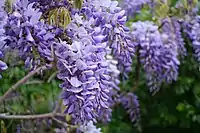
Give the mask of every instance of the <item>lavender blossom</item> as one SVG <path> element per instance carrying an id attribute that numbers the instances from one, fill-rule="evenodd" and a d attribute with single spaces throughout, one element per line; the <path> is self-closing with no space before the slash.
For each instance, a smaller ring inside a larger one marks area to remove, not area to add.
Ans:
<path id="1" fill-rule="evenodd" d="M 114 50 L 109 54 L 113 55 L 115 60 L 118 60 L 118 62 L 115 61 L 113 65 L 118 65 L 119 70 L 124 70 L 121 72 L 127 72 L 131 70 L 132 61 L 132 57 L 134 53 L 134 47 L 130 41 L 130 37 L 128 35 L 128 28 L 124 27 L 126 20 L 125 12 L 121 8 L 117 7 L 118 1 L 106 1 L 94 0 L 92 1 L 84 1 L 82 9 L 80 11 L 72 10 L 72 23 L 68 25 L 67 30 L 67 34 L 69 38 L 71 38 L 72 43 L 67 42 L 60 40 L 60 43 L 56 43 L 57 47 L 56 51 L 56 55 L 58 58 L 58 62 L 57 66 L 59 70 L 58 78 L 63 80 L 64 82 L 60 87 L 64 89 L 61 98 L 65 101 L 63 102 L 67 107 L 65 112 L 71 115 L 74 123 L 84 123 L 93 120 L 95 123 L 97 119 L 104 121 L 110 121 L 111 111 L 110 107 L 113 105 L 113 101 L 112 96 L 117 93 L 112 88 L 118 89 L 119 79 L 119 72 L 115 69 L 115 75 L 116 79 L 111 79 L 113 72 L 109 70 L 108 65 L 111 65 L 106 60 L 107 50 L 109 47 Z"/>
<path id="2" fill-rule="evenodd" d="M 137 96 L 132 93 L 128 93 L 126 94 L 122 94 L 120 98 L 120 102 L 126 110 L 130 117 L 131 121 L 135 123 L 139 122 L 140 118 L 140 107 L 139 102 Z"/>
<path id="3" fill-rule="evenodd" d="M 67 133 L 67 132 L 65 128 L 60 128 L 62 129 L 58 128 L 55 128 L 55 133 Z"/>
<path id="4" fill-rule="evenodd" d="M 5 34 L 4 26 L 6 22 L 7 18 L 7 15 L 3 8 L 4 6 L 4 2 L 6 1 L 2 0 L 0 3 L 0 49 L 3 50 L 3 45 L 4 47 L 6 37 Z M 7 64 L 0 60 L 0 71 L 6 70 L 8 68 Z M 3 54 L 1 50 L 0 52 L 0 58 L 4 57 L 3 56 Z M 1 74 L 0 77 L 1 79 Z"/>
<path id="5" fill-rule="evenodd" d="M 111 84 L 110 80 L 110 76 L 108 74 L 107 63 L 105 59 L 106 51 L 106 43 L 102 42 L 103 35 L 99 34 L 92 34 L 96 31 L 91 28 L 91 27 L 95 20 L 93 17 L 88 20 L 84 20 L 82 16 L 75 14 L 76 19 L 74 19 L 72 23 L 68 25 L 68 31 L 72 38 L 72 44 L 68 44 L 66 41 L 62 41 L 58 44 L 58 48 L 56 51 L 56 55 L 58 58 L 58 62 L 57 66 L 59 70 L 58 78 L 65 82 L 59 86 L 64 89 L 61 97 L 65 106 L 67 107 L 65 112 L 71 115 L 74 123 L 84 123 L 92 120 L 92 121 L 96 122 L 96 120 L 99 115 L 100 110 L 105 110 L 109 108 L 108 101 L 109 97 L 107 94 L 109 93 Z"/>
<path id="6" fill-rule="evenodd" d="M 162 30 L 164 42 L 165 40 L 167 41 L 171 41 L 171 46 L 170 46 L 173 50 L 174 48 L 175 53 L 177 53 L 177 56 L 183 57 L 186 56 L 187 52 L 185 47 L 185 43 L 183 37 L 182 38 L 181 26 L 182 22 L 175 18 L 167 18 L 163 20 Z"/>
<path id="7" fill-rule="evenodd" d="M 135 14 L 140 12 L 141 9 L 143 5 L 148 4 L 149 4 L 153 1 L 149 0 L 121 0 L 120 5 L 125 11 L 126 9 L 126 13 L 129 18 L 134 17 Z"/>
<path id="8" fill-rule="evenodd" d="M 6 40 L 6 44 L 9 48 L 18 50 L 19 55 L 23 60 L 24 58 L 26 66 L 31 68 L 34 69 L 37 65 L 41 65 L 41 63 L 45 63 L 45 60 L 50 61 L 52 61 L 51 48 L 52 45 L 54 40 L 54 35 L 51 31 L 53 27 L 47 25 L 39 21 L 40 18 L 42 13 L 37 8 L 33 8 L 34 3 L 30 3 L 30 5 L 28 0 L 18 0 L 15 4 L 14 6 L 15 10 L 8 18 L 8 22 L 5 27 L 6 31 L 6 35 L 9 37 Z"/>
<path id="9" fill-rule="evenodd" d="M 200 16 L 196 16 L 196 18 L 195 18 L 190 22 L 188 22 L 186 26 L 187 26 L 185 31 L 190 38 L 192 42 L 192 46 L 194 50 L 194 55 L 197 59 L 199 63 L 200 61 L 200 34 L 199 30 L 200 26 Z"/>
<path id="10" fill-rule="evenodd" d="M 111 1 L 111 0 L 104 2 L 98 1 L 100 0 L 96 0 L 89 3 L 93 6 L 88 6 L 86 2 L 86 7 L 93 11 L 94 13 L 92 14 L 88 13 L 98 19 L 97 20 L 96 26 L 102 29 L 101 31 L 105 37 L 104 41 L 108 41 L 108 46 L 113 50 L 112 53 L 114 59 L 118 61 L 118 68 L 123 74 L 127 79 L 128 72 L 131 72 L 132 58 L 134 55 L 135 49 L 134 51 L 134 46 L 128 33 L 129 33 L 129 28 L 124 26 L 127 20 L 125 13 L 126 12 L 119 7 L 118 6 L 118 2 L 116 1 Z M 94 8 L 97 11 L 99 12 L 94 12 Z M 88 11 L 85 8 L 84 11 Z"/>
<path id="11" fill-rule="evenodd" d="M 168 82 L 166 83 L 171 83 L 172 81 L 177 79 L 179 62 L 177 58 L 177 54 L 172 48 L 172 47 L 176 47 L 176 45 L 174 46 L 172 42 L 174 42 L 169 40 L 169 42 L 164 42 L 163 37 L 158 30 L 158 26 L 154 25 L 153 23 L 148 21 L 144 22 L 140 22 L 133 23 L 132 26 L 132 30 L 131 34 L 135 44 L 138 47 L 139 51 L 140 62 L 143 66 L 144 70 L 146 74 L 147 84 L 150 88 L 150 91 L 155 93 L 156 92 L 157 92 L 162 84 L 163 83 Z M 165 35 L 168 37 L 166 33 Z"/>
<path id="12" fill-rule="evenodd" d="M 101 133 L 101 129 L 96 127 L 95 124 L 94 126 L 92 121 L 88 122 L 87 124 L 80 126 L 79 130 L 83 133 Z"/>

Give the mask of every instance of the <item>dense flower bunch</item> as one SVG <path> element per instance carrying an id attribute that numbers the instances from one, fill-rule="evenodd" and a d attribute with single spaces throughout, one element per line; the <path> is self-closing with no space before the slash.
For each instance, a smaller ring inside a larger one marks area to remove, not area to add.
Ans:
<path id="1" fill-rule="evenodd" d="M 192 42 L 192 46 L 194 50 L 195 53 L 194 54 L 198 61 L 199 63 L 200 59 L 200 30 L 199 32 L 200 24 L 200 16 L 196 16 L 193 20 L 187 23 L 186 22 L 186 27 L 187 27 L 185 31 L 186 31 L 187 34 L 190 38 Z"/>
<path id="2" fill-rule="evenodd" d="M 128 115 L 129 114 L 131 121 L 135 123 L 139 121 L 137 120 L 140 120 L 140 107 L 139 103 L 138 98 L 135 94 L 128 92 L 130 93 L 124 94 L 122 94 L 120 100 L 122 101 L 120 101 L 123 106 L 127 111 Z"/>
<path id="3" fill-rule="evenodd" d="M 134 15 L 139 12 L 140 12 L 141 8 L 146 4 L 149 4 L 153 2 L 152 0 L 122 0 L 120 4 L 121 7 L 126 10 L 128 18 L 129 17 L 134 17 Z"/>
<path id="4" fill-rule="evenodd" d="M 110 1 L 102 2 L 95 0 L 97 1 L 85 2 L 81 11 L 73 10 L 72 14 L 73 22 L 67 26 L 67 32 L 68 36 L 73 39 L 72 40 L 71 48 L 67 48 L 67 44 L 61 44 L 65 46 L 65 50 L 62 45 L 57 51 L 57 56 L 63 60 L 59 59 L 58 66 L 60 71 L 59 78 L 66 81 L 60 86 L 65 90 L 62 97 L 67 108 L 67 113 L 71 114 L 75 121 L 76 122 L 82 122 L 86 121 L 91 120 L 95 121 L 95 117 L 103 121 L 110 121 L 111 111 L 112 110 L 108 108 L 112 105 L 113 101 L 112 97 L 115 93 L 112 88 L 118 89 L 117 85 L 119 84 L 119 72 L 115 66 L 115 70 L 108 69 L 113 65 L 117 65 L 117 61 L 108 62 L 105 57 L 108 53 L 113 55 L 120 63 L 118 66 L 121 70 L 125 72 L 129 71 L 132 63 L 132 57 L 134 50 L 127 33 L 127 29 L 123 26 L 127 18 L 124 15 L 125 12 L 120 10 L 117 6 L 117 1 Z M 70 51 L 75 52 L 68 55 L 65 51 Z M 83 20 L 83 14 L 87 18 Z M 109 52 L 109 46 L 113 51 Z M 106 12 L 109 8 L 111 12 Z M 74 104 L 74 101 L 77 101 L 77 104 Z M 66 62 L 66 59 L 70 59 L 70 60 Z M 71 88 L 70 83 L 72 86 Z"/>
<path id="5" fill-rule="evenodd" d="M 169 46 L 170 45 L 171 45 L 170 47 L 174 50 L 174 54 L 176 54 L 178 56 L 182 57 L 186 56 L 187 53 L 186 52 L 185 44 L 184 40 L 182 36 L 181 27 L 182 22 L 179 20 L 175 18 L 167 18 L 163 20 L 162 30 L 163 38 L 164 42 L 168 43 L 170 42 Z"/>
<path id="6" fill-rule="evenodd" d="M 139 119 L 139 103 L 136 95 L 131 92 L 124 92 L 119 88 L 120 78 L 124 80 L 128 78 L 128 75 L 132 68 L 133 57 L 137 57 L 137 61 L 136 65 L 140 64 L 145 73 L 147 84 L 151 92 L 157 92 L 160 88 L 162 84 L 171 82 L 177 80 L 178 74 L 178 69 L 180 64 L 179 57 L 186 56 L 185 42 L 182 36 L 182 28 L 187 28 L 186 32 L 192 41 L 192 45 L 195 51 L 195 55 L 200 62 L 200 34 L 199 30 L 200 26 L 200 16 L 197 16 L 197 11 L 195 7 L 195 0 L 187 1 L 189 8 L 185 9 L 185 5 L 179 1 L 176 5 L 177 10 L 179 8 L 188 14 L 184 17 L 188 21 L 184 22 L 179 18 L 161 14 L 162 18 L 155 17 L 153 21 L 160 21 L 162 25 L 157 25 L 152 21 L 143 21 L 132 22 L 131 27 L 126 27 L 127 18 L 134 17 L 135 14 L 140 12 L 143 5 L 148 4 L 152 8 L 155 0 L 123 0 L 118 6 L 118 1 L 104 0 L 78 0 L 78 7 L 73 5 L 77 0 L 16 0 L 13 4 L 10 12 L 5 11 L 4 1 L 0 1 L 0 57 L 3 57 L 4 49 L 14 50 L 18 52 L 19 57 L 24 60 L 26 67 L 32 70 L 39 66 L 45 65 L 49 65 L 53 68 L 58 70 L 57 77 L 64 82 L 60 86 L 62 89 L 61 98 L 65 107 L 65 113 L 71 116 L 71 123 L 81 125 L 80 131 L 88 133 L 100 133 L 100 129 L 96 129 L 92 122 L 100 121 L 107 122 L 111 121 L 112 109 L 115 105 L 121 103 L 127 111 L 130 116 L 132 123 Z M 7 64 L 0 60 L 0 71 L 7 69 Z M 167 1 L 159 3 L 157 6 L 165 4 L 162 8 L 166 6 Z M 61 132 L 66 132 L 63 128 Z"/>
<path id="7" fill-rule="evenodd" d="M 90 2 L 87 2 L 91 4 L 92 5 L 88 5 L 86 2 L 86 7 L 83 6 L 83 11 L 85 11 L 88 16 L 92 16 L 96 18 L 97 18 L 97 24 L 96 22 L 97 29 L 101 29 L 104 38 L 101 38 L 105 40 L 102 40 L 107 42 L 107 46 L 111 48 L 112 49 L 112 53 L 111 54 L 113 55 L 114 59 L 118 60 L 118 67 L 120 71 L 124 73 L 125 77 L 128 72 L 130 72 L 132 63 L 132 58 L 134 54 L 134 46 L 130 40 L 130 36 L 128 35 L 129 29 L 129 28 L 124 26 L 127 20 L 127 18 L 124 10 L 121 10 L 121 8 L 117 6 L 119 2 L 115 1 L 110 1 L 112 0 L 104 1 L 95 0 Z M 90 12 L 93 11 L 92 13 Z"/>
<path id="8" fill-rule="evenodd" d="M 83 132 L 84 133 L 101 133 L 101 129 L 96 127 L 95 124 L 94 126 L 92 121 L 89 122 L 85 125 L 81 126 L 79 130 Z"/>
<path id="9" fill-rule="evenodd" d="M 170 39 L 163 37 L 159 31 L 158 30 L 158 26 L 157 26 L 152 22 L 148 21 L 146 22 L 137 22 L 132 24 L 132 30 L 131 34 L 136 47 L 138 47 L 138 52 L 139 50 L 138 56 L 140 57 L 140 61 L 143 66 L 144 70 L 145 70 L 146 76 L 148 83 L 147 83 L 150 88 L 151 92 L 159 90 L 160 87 L 162 83 L 166 82 L 170 82 L 175 79 L 176 81 L 179 62 L 176 56 L 177 56 L 173 49 L 176 45 L 172 43 L 175 41 L 170 42 Z M 170 37 L 166 34 L 165 35 L 166 37 Z"/>
<path id="10" fill-rule="evenodd" d="M 4 2 L 6 1 L 3 0 L 1 1 L 0 2 L 0 48 L 1 50 L 3 46 L 5 42 L 4 40 L 7 38 L 4 36 L 5 31 L 4 28 L 4 26 L 6 22 L 7 16 L 3 8 L 4 8 Z M 4 62 L 0 60 L 0 71 L 8 69 L 7 68 L 6 62 L 5 64 Z M 0 51 L 0 58 L 4 56 L 3 55 L 2 51 Z M 1 78 L 1 74 L 0 76 Z"/>
<path id="11" fill-rule="evenodd" d="M 49 32 L 53 27 L 48 26 L 41 22 L 39 20 L 42 14 L 38 9 L 33 8 L 34 3 L 30 3 L 30 5 L 28 0 L 20 0 L 22 1 L 17 1 L 15 5 L 14 6 L 14 11 L 13 13 L 9 15 L 7 24 L 5 26 L 7 38 L 6 40 L 6 44 L 9 48 L 18 50 L 19 56 L 23 59 L 25 60 L 25 64 L 27 67 L 34 68 L 38 65 L 40 65 L 45 62 L 45 60 L 49 61 L 53 60 L 51 56 L 51 46 L 53 43 L 54 33 Z"/>
<path id="12" fill-rule="evenodd" d="M 100 35 L 95 35 L 95 31 L 92 29 L 91 24 L 93 24 L 95 20 L 92 18 L 89 20 L 81 20 L 82 16 L 75 14 L 76 18 L 72 23 L 68 25 L 68 29 L 73 37 L 72 44 L 67 44 L 67 42 L 61 41 L 60 45 L 56 51 L 56 55 L 58 58 L 58 65 L 59 73 L 58 77 L 65 81 L 61 86 L 64 90 L 62 97 L 64 99 L 64 103 L 67 107 L 66 112 L 70 114 L 74 119 L 76 124 L 78 121 L 78 123 L 91 120 L 95 121 L 98 115 L 98 112 L 101 112 L 101 109 L 108 108 L 108 102 L 107 104 L 109 90 L 110 78 L 107 71 L 107 64 L 105 60 L 106 49 L 106 44 L 102 44 L 101 40 L 96 40 L 92 37 L 97 38 L 102 36 Z"/>

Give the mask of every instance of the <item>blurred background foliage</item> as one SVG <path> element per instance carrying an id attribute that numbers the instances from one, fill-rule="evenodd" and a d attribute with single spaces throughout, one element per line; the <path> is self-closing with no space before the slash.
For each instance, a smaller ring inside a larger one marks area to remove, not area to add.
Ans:
<path id="1" fill-rule="evenodd" d="M 141 111 L 141 120 L 139 126 L 135 127 L 133 123 L 131 123 L 128 115 L 124 109 L 120 105 L 115 107 L 113 110 L 112 121 L 108 124 L 99 124 L 98 126 L 102 128 L 102 133 L 132 133 L 145 132 L 143 133 L 178 132 L 186 131 L 189 133 L 200 133 L 200 69 L 200 65 L 196 63 L 195 59 L 192 55 L 193 51 L 188 40 L 185 40 L 186 42 L 188 54 L 185 58 L 181 60 L 182 64 L 179 70 L 179 76 L 178 81 L 174 82 L 170 85 L 163 85 L 160 91 L 154 95 L 150 94 L 146 85 L 143 73 L 141 69 L 139 85 L 135 93 L 136 93 L 140 101 Z M 19 88 L 18 91 L 13 93 L 11 99 L 7 99 L 4 103 L 0 105 L 0 113 L 8 112 L 11 114 L 39 114 L 51 112 L 55 106 L 56 102 L 57 101 L 61 90 L 59 86 L 60 81 L 54 76 L 57 71 L 54 70 L 45 72 L 41 75 L 34 76 L 24 85 Z M 0 81 L 0 95 L 3 95 L 3 93 L 27 73 L 23 63 L 19 61 L 16 57 L 7 55 L 5 60 L 9 65 L 9 69 L 2 73 L 3 78 Z M 41 128 L 41 133 L 45 132 L 52 133 L 54 126 L 48 127 L 49 120 L 44 120 L 45 122 L 39 126 L 36 126 L 39 122 L 31 123 L 29 126 L 27 120 L 24 128 L 24 132 L 34 132 L 34 128 Z M 0 120 L 0 129 L 7 129 L 7 133 L 13 133 L 17 132 L 17 125 L 25 122 L 18 120 Z M 133 64 L 133 69 L 129 76 L 129 79 L 121 85 L 121 88 L 130 91 L 134 84 L 135 78 L 135 64 Z M 147 8 L 145 8 L 131 21 L 146 20 L 152 20 L 152 17 Z M 176 0 L 172 1 L 173 6 Z"/>

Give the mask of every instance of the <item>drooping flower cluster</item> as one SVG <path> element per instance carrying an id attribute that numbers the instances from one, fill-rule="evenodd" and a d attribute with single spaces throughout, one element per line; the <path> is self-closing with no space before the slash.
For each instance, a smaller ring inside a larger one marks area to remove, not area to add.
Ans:
<path id="1" fill-rule="evenodd" d="M 97 0 L 93 0 L 95 1 L 91 1 L 90 6 L 87 5 L 85 6 L 90 8 L 87 10 L 83 7 L 84 10 L 87 11 L 90 9 L 90 11 L 93 11 L 92 15 L 98 19 L 96 26 L 97 26 L 102 30 L 103 34 L 105 37 L 104 41 L 108 41 L 108 45 L 112 50 L 112 54 L 114 57 L 118 62 L 118 68 L 127 78 L 127 73 L 130 72 L 132 63 L 132 58 L 134 54 L 134 46 L 130 40 L 130 36 L 128 34 L 129 30 L 130 29 L 124 26 L 127 20 L 127 18 L 124 10 L 121 10 L 121 8 L 117 6 L 119 2 L 109 0 L 104 2 Z M 96 12 L 94 12 L 95 8 Z"/>
<path id="2" fill-rule="evenodd" d="M 158 26 L 154 25 L 153 22 L 145 21 L 147 22 L 139 22 L 141 21 L 132 24 L 132 30 L 131 34 L 134 40 L 135 44 L 139 50 L 139 53 L 140 61 L 143 66 L 146 76 L 149 88 L 150 87 L 150 92 L 157 91 L 158 91 L 162 83 L 166 82 L 168 83 L 176 79 L 178 75 L 177 74 L 179 62 L 177 58 L 177 54 L 174 54 L 174 50 L 171 49 L 171 45 L 175 45 L 170 42 L 169 43 L 164 42 L 163 38 L 158 30 Z M 165 35 L 168 37 L 167 33 Z"/>
<path id="3" fill-rule="evenodd" d="M 122 94 L 120 97 L 120 102 L 126 110 L 129 115 L 132 122 L 137 123 L 140 118 L 140 107 L 138 99 L 138 97 L 133 93 L 130 92 L 126 94 Z"/>
<path id="4" fill-rule="evenodd" d="M 121 7 L 125 10 L 126 10 L 127 16 L 130 17 L 134 17 L 135 14 L 139 12 L 140 12 L 141 9 L 143 5 L 148 4 L 153 2 L 150 0 L 122 0 L 120 4 Z"/>
<path id="5" fill-rule="evenodd" d="M 194 50 L 194 55 L 197 59 L 199 63 L 200 61 L 200 29 L 199 31 L 200 25 L 200 16 L 196 16 L 192 21 L 187 23 L 186 27 L 187 29 L 185 30 L 187 34 L 190 38 L 192 41 L 192 46 Z"/>
<path id="6" fill-rule="evenodd" d="M 102 43 L 102 34 L 92 28 L 92 24 L 96 21 L 93 17 L 88 20 L 81 19 L 83 17 L 76 14 L 72 17 L 75 17 L 71 24 L 68 25 L 68 33 L 70 33 L 72 40 L 72 44 L 66 43 L 68 42 L 61 41 L 56 51 L 56 55 L 58 58 L 58 65 L 59 73 L 58 78 L 64 80 L 64 83 L 60 86 L 63 88 L 63 92 L 62 96 L 64 103 L 67 107 L 65 112 L 71 115 L 75 123 L 83 123 L 91 120 L 96 121 L 99 113 L 103 109 L 108 109 L 109 105 L 108 106 L 108 101 L 109 97 L 108 97 L 110 82 L 110 77 L 108 74 L 107 63 L 105 59 L 106 51 L 106 43 Z"/>
<path id="7" fill-rule="evenodd" d="M 39 21 L 40 18 L 42 14 L 38 9 L 33 8 L 34 4 L 35 3 L 29 3 L 29 1 L 27 0 L 19 0 L 14 4 L 14 9 L 15 9 L 13 13 L 9 15 L 8 21 L 5 27 L 6 31 L 6 35 L 8 36 L 6 40 L 6 44 L 9 48 L 18 50 L 19 56 L 23 59 L 25 60 L 25 64 L 26 66 L 34 69 L 36 66 L 45 63 L 46 59 L 48 61 L 52 61 L 53 59 L 51 53 L 51 46 L 53 43 L 54 38 L 55 34 L 49 31 L 54 28 Z"/>
<path id="8" fill-rule="evenodd" d="M 7 15 L 3 8 L 4 8 L 4 2 L 6 1 L 2 0 L 0 2 L 0 58 L 4 57 L 3 56 L 2 50 L 1 52 L 3 46 L 4 46 L 5 41 L 4 41 L 6 38 L 4 34 L 5 34 L 4 26 L 6 22 L 7 18 Z M 4 64 L 4 62 L 0 60 L 0 71 L 5 70 L 8 68 L 6 64 L 5 62 Z M 1 79 L 1 74 L 0 77 Z"/>
<path id="9" fill-rule="evenodd" d="M 134 47 L 130 41 L 130 37 L 128 37 L 128 29 L 124 26 L 126 19 L 125 12 L 118 7 L 117 6 L 118 2 L 114 1 L 102 1 L 97 0 L 93 1 L 85 1 L 81 10 L 80 11 L 72 10 L 72 23 L 68 25 L 67 30 L 67 34 L 71 39 L 72 43 L 61 41 L 60 42 L 56 51 L 56 55 L 59 59 L 58 60 L 58 65 L 59 73 L 58 77 L 65 81 L 61 86 L 64 91 L 61 97 L 64 99 L 64 103 L 67 107 L 66 112 L 71 115 L 75 123 L 82 123 L 86 121 L 96 121 L 96 119 L 104 121 L 110 121 L 111 111 L 110 106 L 112 106 L 112 97 L 115 93 L 112 88 L 118 89 L 117 85 L 119 84 L 119 72 L 115 66 L 116 70 L 112 71 L 109 70 L 110 65 L 117 65 L 117 62 L 110 62 L 106 61 L 106 56 L 108 52 L 109 47 L 113 50 L 108 53 L 112 55 L 114 55 L 114 59 L 117 59 L 119 63 L 118 64 L 119 69 L 125 72 L 130 71 L 132 62 L 132 57 L 134 53 Z M 111 78 L 115 72 L 115 77 Z"/>
<path id="10" fill-rule="evenodd" d="M 124 0 L 122 6 L 125 10 L 120 9 L 117 1 L 105 0 L 84 0 L 82 8 L 79 10 L 72 7 L 70 2 L 66 0 L 16 0 L 13 6 L 13 12 L 8 15 L 8 20 L 4 10 L 0 8 L 0 42 L 1 50 L 5 47 L 17 50 L 21 58 L 24 59 L 26 66 L 33 69 L 38 66 L 54 62 L 58 70 L 58 76 L 63 82 L 60 86 L 63 90 L 61 96 L 63 103 L 66 107 L 65 113 L 69 114 L 72 118 L 72 123 L 86 125 L 81 127 L 83 132 L 87 133 L 94 132 L 101 132 L 97 130 L 91 121 L 95 122 L 99 120 L 106 122 L 110 121 L 112 111 L 111 107 L 114 106 L 115 102 L 120 102 L 125 108 L 131 117 L 131 121 L 137 120 L 139 116 L 139 105 L 137 97 L 132 93 L 124 93 L 120 95 L 118 86 L 120 82 L 119 78 L 121 73 L 123 77 L 127 78 L 132 68 L 132 59 L 134 55 L 139 56 L 139 61 L 143 67 L 150 90 L 152 92 L 158 91 L 163 83 L 170 83 L 177 79 L 179 63 L 178 56 L 186 56 L 186 50 L 184 46 L 184 42 L 181 31 L 181 24 L 178 19 L 172 18 L 163 20 L 163 24 L 160 32 L 158 27 L 152 22 L 134 22 L 130 30 L 125 24 L 127 20 L 127 16 L 132 17 L 139 12 L 143 5 L 150 4 L 151 0 Z M 200 34 L 198 30 L 200 27 L 200 18 L 199 16 L 189 24 L 190 37 L 193 42 L 194 51 L 200 62 Z M 56 20 L 61 18 L 58 13 L 52 12 L 61 7 L 66 8 L 66 10 L 61 10 L 69 13 L 72 20 L 70 24 L 65 27 L 59 27 L 60 21 Z M 55 19 L 59 24 L 50 26 L 47 19 L 53 14 Z M 8 67 L 4 62 L 0 61 L 0 71 L 4 70 Z M 0 58 L 4 55 L 0 50 Z M 0 0 L 1 8 L 3 5 Z"/>
<path id="11" fill-rule="evenodd" d="M 91 121 L 86 124 L 80 127 L 79 130 L 83 132 L 81 133 L 101 133 L 101 128 L 97 128 L 94 124 L 93 126 L 93 122 Z"/>
<path id="12" fill-rule="evenodd" d="M 182 57 L 186 56 L 187 53 L 186 52 L 185 44 L 184 40 L 182 36 L 181 27 L 182 22 L 175 18 L 167 18 L 165 19 L 164 19 L 162 23 L 163 23 L 162 28 L 162 33 L 163 41 L 164 43 L 168 43 L 169 47 L 174 50 L 174 54 L 176 54 L 176 56 L 180 56 Z"/>

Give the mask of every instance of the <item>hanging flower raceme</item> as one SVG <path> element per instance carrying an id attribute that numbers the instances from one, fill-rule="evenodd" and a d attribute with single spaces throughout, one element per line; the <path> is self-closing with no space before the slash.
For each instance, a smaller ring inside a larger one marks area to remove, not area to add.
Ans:
<path id="1" fill-rule="evenodd" d="M 143 5 L 152 3 L 154 1 L 148 0 L 123 0 L 120 2 L 120 6 L 125 10 L 126 10 L 126 13 L 129 18 L 135 17 L 134 16 L 135 14 L 140 12 L 140 11 L 143 6 Z"/>
<path id="2" fill-rule="evenodd" d="M 185 47 L 185 43 L 183 37 L 182 38 L 181 26 L 182 22 L 176 18 L 167 18 L 162 21 L 162 23 L 163 23 L 161 28 L 163 37 L 163 42 L 170 43 L 167 45 L 170 45 L 170 48 L 174 50 L 174 54 L 176 54 L 178 56 L 182 57 L 186 56 L 187 52 Z"/>
<path id="3" fill-rule="evenodd" d="M 158 91 L 162 83 L 166 82 L 165 81 L 169 82 L 173 80 L 176 80 L 177 76 L 177 71 L 179 63 L 175 54 L 174 55 L 174 51 L 170 49 L 171 44 L 165 44 L 165 42 L 163 42 L 163 38 L 158 30 L 158 26 L 155 25 L 151 22 L 147 21 L 145 22 L 137 22 L 132 24 L 132 30 L 131 34 L 134 40 L 135 45 L 136 45 L 139 50 L 140 63 L 142 64 L 145 72 L 149 88 L 150 87 L 150 92 L 154 92 Z"/>
<path id="4" fill-rule="evenodd" d="M 3 7 L 4 9 L 4 2 L 6 1 L 2 0 L 0 2 L 0 58 L 3 57 L 3 54 L 1 50 L 3 50 L 4 44 L 5 46 L 5 41 L 6 37 L 5 34 L 4 25 L 6 24 L 7 18 L 7 14 L 4 10 Z M 6 63 L 0 60 L 0 71 L 6 70 L 8 67 Z M 1 79 L 1 74 L 0 77 Z"/>
<path id="5" fill-rule="evenodd" d="M 69 34 L 73 42 L 70 44 L 64 41 L 60 41 L 60 44 L 58 44 L 58 48 L 56 51 L 56 55 L 58 58 L 58 62 L 57 66 L 59 71 L 58 78 L 63 80 L 65 82 L 60 86 L 63 88 L 63 92 L 61 96 L 64 102 L 63 102 L 66 107 L 66 113 L 71 115 L 74 123 L 84 123 L 91 120 L 95 122 L 98 117 L 101 110 L 105 110 L 109 108 L 108 100 L 109 98 L 108 94 L 110 90 L 111 82 L 111 78 L 108 73 L 108 69 L 107 64 L 105 57 L 106 53 L 106 43 L 102 43 L 101 34 L 95 34 L 95 30 L 92 27 L 95 22 L 95 18 L 90 18 L 89 20 L 85 19 L 77 14 L 71 17 L 77 19 L 73 19 L 72 23 L 68 25 L 67 29 Z"/>
<path id="6" fill-rule="evenodd" d="M 114 59 L 118 60 L 118 62 L 114 61 L 113 67 L 117 65 L 122 70 L 126 72 L 131 70 L 132 58 L 134 51 L 133 46 L 130 42 L 130 38 L 128 35 L 128 29 L 123 26 L 126 21 L 125 12 L 118 7 L 117 8 L 118 1 L 102 1 L 97 0 L 93 1 L 84 1 L 82 9 L 80 11 L 76 10 L 71 10 L 72 18 L 73 22 L 67 26 L 67 34 L 72 41 L 72 44 L 62 41 L 60 43 L 60 47 L 56 51 L 59 58 L 58 64 L 58 68 L 60 71 L 59 78 L 65 81 L 61 86 L 64 91 L 62 97 L 64 99 L 64 103 L 67 107 L 66 112 L 72 115 L 73 119 L 75 123 L 82 123 L 91 120 L 95 121 L 98 116 L 98 120 L 106 121 L 110 121 L 111 111 L 112 110 L 108 108 L 113 105 L 113 101 L 112 96 L 117 93 L 112 89 L 114 88 L 118 89 L 119 80 L 119 71 L 116 66 L 115 75 L 116 79 L 111 79 L 113 72 L 110 71 L 107 65 L 111 66 L 111 62 L 106 61 L 105 57 L 107 53 L 106 49 L 111 48 L 110 55 L 114 55 Z M 74 81 L 79 85 L 74 86 Z"/>
<path id="7" fill-rule="evenodd" d="M 93 126 L 93 122 L 91 121 L 87 123 L 88 124 L 82 125 L 79 129 L 80 131 L 84 133 L 102 133 L 101 130 L 101 128 L 97 128 L 94 124 Z"/>
<path id="8" fill-rule="evenodd" d="M 20 0 L 15 3 L 14 8 L 15 9 L 13 13 L 9 15 L 7 23 L 5 28 L 6 30 L 6 34 L 8 37 L 6 41 L 6 45 L 12 49 L 14 49 L 18 50 L 19 54 L 19 56 L 25 60 L 25 64 L 31 68 L 35 68 L 37 65 L 44 64 L 46 60 L 47 61 L 52 61 L 53 59 L 51 53 L 51 46 L 53 43 L 55 34 L 50 31 L 54 28 L 39 21 L 40 18 L 42 13 L 37 8 L 33 8 L 34 3 L 29 3 L 29 1 L 27 0 Z"/>
<path id="9" fill-rule="evenodd" d="M 192 46 L 194 50 L 194 55 L 197 59 L 199 63 L 200 61 L 200 30 L 199 32 L 200 24 L 200 16 L 196 16 L 194 19 L 189 22 L 187 22 L 185 31 L 190 38 L 192 42 Z"/>
<path id="10" fill-rule="evenodd" d="M 122 72 L 125 77 L 127 77 L 127 73 L 131 71 L 132 59 L 133 56 L 135 51 L 134 50 L 134 45 L 131 43 L 129 34 L 129 28 L 124 26 L 127 20 L 125 13 L 126 12 L 119 7 L 118 6 L 118 2 L 109 0 L 107 1 L 94 0 L 85 4 L 85 7 L 83 7 L 83 11 L 85 11 L 85 14 L 89 16 L 93 16 L 97 18 L 97 22 L 95 25 L 97 26 L 96 30 L 101 29 L 104 36 L 103 41 L 107 41 L 108 45 L 112 50 L 112 54 L 114 58 L 114 59 L 118 61 L 118 69 Z M 93 11 L 92 13 L 89 11 Z"/>
<path id="11" fill-rule="evenodd" d="M 137 97 L 134 93 L 130 93 L 130 92 L 126 94 L 122 94 L 120 97 L 120 102 L 122 105 L 126 110 L 130 117 L 131 121 L 137 124 L 138 121 L 139 123 L 140 117 L 140 107 L 139 102 Z"/>

